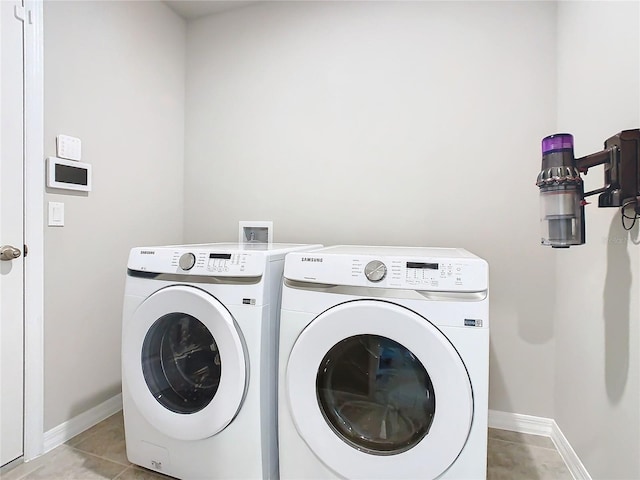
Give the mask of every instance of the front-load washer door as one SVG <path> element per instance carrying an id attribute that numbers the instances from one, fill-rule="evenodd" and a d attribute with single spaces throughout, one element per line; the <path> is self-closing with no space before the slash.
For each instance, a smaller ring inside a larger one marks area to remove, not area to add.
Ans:
<path id="1" fill-rule="evenodd" d="M 150 424 L 166 435 L 181 440 L 197 440 L 207 438 L 223 430 L 237 414 L 243 402 L 248 378 L 246 354 L 240 331 L 228 310 L 213 296 L 197 288 L 179 285 L 159 290 L 146 299 L 135 312 L 123 335 L 123 373 L 132 398 L 140 412 Z"/>
<path id="2" fill-rule="evenodd" d="M 341 477 L 352 479 L 396 478 L 435 479 L 451 466 L 464 447 L 470 431 L 473 414 L 472 389 L 468 373 L 459 354 L 443 333 L 425 318 L 406 308 L 386 301 L 356 300 L 335 306 L 316 317 L 301 333 L 293 346 L 286 369 L 286 392 L 291 416 L 299 434 L 318 458 Z"/>

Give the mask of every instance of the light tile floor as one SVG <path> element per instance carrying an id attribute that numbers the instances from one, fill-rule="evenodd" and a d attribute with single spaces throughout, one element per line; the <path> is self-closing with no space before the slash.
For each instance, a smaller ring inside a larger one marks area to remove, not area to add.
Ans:
<path id="1" fill-rule="evenodd" d="M 1 480 L 86 480 L 101 479 L 124 480 L 165 480 L 170 478 L 130 464 L 126 458 L 122 412 L 119 412 L 64 444 L 33 461 L 20 465 L 13 469 L 0 475 Z M 573 478 L 551 441 L 548 437 L 521 434 L 503 430 L 489 429 L 488 480 L 572 480 Z"/>
<path id="2" fill-rule="evenodd" d="M 494 429 L 489 429 L 488 448 L 488 462 L 487 480 L 574 480 L 572 476 L 550 438 L 543 436 L 521 434 L 516 432 Z"/>

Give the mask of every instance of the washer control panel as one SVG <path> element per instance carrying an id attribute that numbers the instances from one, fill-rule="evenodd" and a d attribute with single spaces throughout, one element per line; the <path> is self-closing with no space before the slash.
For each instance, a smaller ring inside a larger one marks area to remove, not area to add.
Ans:
<path id="1" fill-rule="evenodd" d="M 173 273 L 193 275 L 237 277 L 262 276 L 265 269 L 265 256 L 259 252 L 243 251 L 232 252 L 218 251 L 201 248 L 186 249 L 182 248 L 178 249 L 169 247 L 155 247 L 143 249 L 133 249 L 130 255 L 128 269 L 157 273 Z"/>
<path id="2" fill-rule="evenodd" d="M 232 253 L 228 252 L 199 251 L 183 253 L 178 251 L 173 253 L 172 259 L 171 263 L 172 267 L 178 267 L 178 271 L 189 271 L 194 274 L 199 275 L 232 276 L 257 276 L 262 275 L 262 271 L 264 267 L 264 257 L 247 252 Z M 185 259 L 189 259 L 188 263 Z"/>
<path id="3" fill-rule="evenodd" d="M 320 251 L 303 253 L 292 253 L 287 256 L 285 264 L 285 278 L 292 280 L 321 283 L 336 285 L 410 289 L 414 290 L 476 292 L 488 289 L 488 266 L 486 261 L 471 254 L 446 257 L 413 257 L 393 256 L 377 257 L 368 255 L 324 254 Z"/>
<path id="4" fill-rule="evenodd" d="M 229 253 L 209 253 L 206 264 L 206 268 L 209 272 L 221 274 L 227 274 L 234 271 L 241 272 L 245 271 L 247 260 L 246 254 L 244 255 L 237 253 L 233 254 Z"/>

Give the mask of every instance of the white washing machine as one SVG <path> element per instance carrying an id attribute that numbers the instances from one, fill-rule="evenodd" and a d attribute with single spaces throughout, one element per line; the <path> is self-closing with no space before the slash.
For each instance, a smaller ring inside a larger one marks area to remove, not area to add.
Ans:
<path id="1" fill-rule="evenodd" d="M 277 336 L 284 257 L 287 252 L 309 249 L 313 246 L 286 244 L 222 244 L 214 244 L 134 248 L 130 253 L 124 299 L 122 360 L 124 420 L 127 456 L 132 463 L 182 479 L 278 479 L 277 434 Z"/>
<path id="2" fill-rule="evenodd" d="M 461 249 L 347 246 L 333 246 L 309 252 L 288 254 L 285 263 L 280 335 L 279 374 L 279 421 L 280 475 L 282 479 L 486 479 L 488 395 L 489 334 L 488 263 Z"/>

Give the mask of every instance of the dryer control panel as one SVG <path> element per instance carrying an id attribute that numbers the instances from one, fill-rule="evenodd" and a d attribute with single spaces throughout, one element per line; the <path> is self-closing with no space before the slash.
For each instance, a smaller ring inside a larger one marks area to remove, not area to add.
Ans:
<path id="1" fill-rule="evenodd" d="M 348 248 L 331 247 L 310 252 L 289 254 L 286 258 L 284 276 L 290 280 L 348 286 L 357 286 L 434 291 L 463 292 L 480 292 L 488 289 L 488 266 L 486 261 L 464 250 L 458 249 L 424 249 L 408 247 L 404 249 L 398 247 L 377 252 L 372 248 L 359 252 L 357 247 Z"/>
<path id="2" fill-rule="evenodd" d="M 432 287 L 447 286 L 449 290 L 454 290 L 467 284 L 473 281 L 474 285 L 477 280 L 473 271 L 473 265 L 462 261 L 450 260 L 425 262 L 417 261 L 396 262 L 397 267 L 393 270 L 395 283 L 404 283 L 408 286 L 418 289 L 428 289 Z"/>

